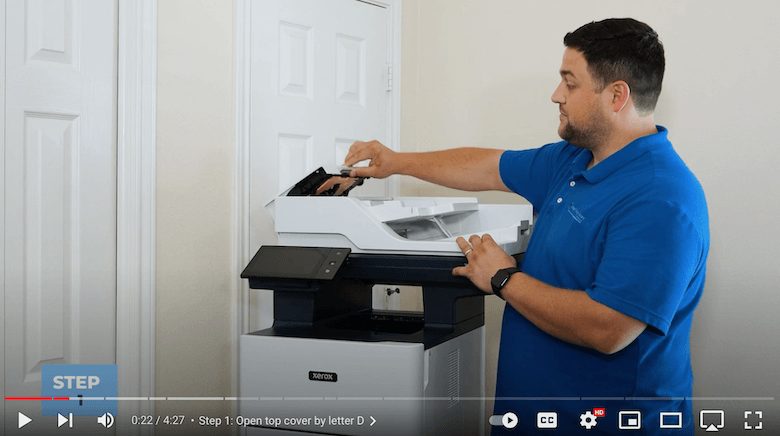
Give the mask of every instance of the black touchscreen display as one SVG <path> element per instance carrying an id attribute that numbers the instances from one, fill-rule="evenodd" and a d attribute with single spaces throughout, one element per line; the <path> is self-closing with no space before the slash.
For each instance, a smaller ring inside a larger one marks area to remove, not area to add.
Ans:
<path id="1" fill-rule="evenodd" d="M 290 247 L 263 247 L 258 253 L 257 265 L 258 269 L 253 272 L 259 275 L 267 277 L 292 278 L 308 279 L 313 278 L 317 272 L 330 251 L 330 248 Z"/>

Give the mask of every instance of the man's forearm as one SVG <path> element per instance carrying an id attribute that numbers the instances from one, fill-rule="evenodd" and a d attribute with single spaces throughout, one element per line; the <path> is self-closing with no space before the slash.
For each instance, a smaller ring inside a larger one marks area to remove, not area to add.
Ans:
<path id="1" fill-rule="evenodd" d="M 447 187 L 467 191 L 508 190 L 501 179 L 498 170 L 502 150 L 477 148 L 458 148 L 447 150 L 417 153 L 398 153 L 398 173 L 415 177 L 419 179 Z"/>
<path id="2" fill-rule="evenodd" d="M 513 275 L 501 294 L 512 307 L 539 328 L 551 335 L 568 342 L 597 350 L 606 354 L 611 354 L 623 349 L 644 331 L 646 324 L 595 301 L 584 292 L 553 287 L 522 273 Z"/>

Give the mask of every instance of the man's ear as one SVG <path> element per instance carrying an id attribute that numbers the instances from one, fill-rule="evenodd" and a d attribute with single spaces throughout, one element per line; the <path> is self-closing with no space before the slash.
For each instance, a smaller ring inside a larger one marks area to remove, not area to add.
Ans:
<path id="1" fill-rule="evenodd" d="M 619 112 L 626 106 L 630 99 L 630 88 L 626 82 L 621 80 L 614 82 L 610 85 L 610 89 L 612 93 L 612 108 L 615 113 Z"/>

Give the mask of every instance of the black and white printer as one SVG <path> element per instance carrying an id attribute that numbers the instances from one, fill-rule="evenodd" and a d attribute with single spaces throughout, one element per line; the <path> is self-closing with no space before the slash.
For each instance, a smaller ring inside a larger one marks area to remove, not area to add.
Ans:
<path id="1" fill-rule="evenodd" d="M 265 206 L 273 218 L 279 245 L 261 247 L 242 274 L 252 288 L 274 291 L 274 326 L 240 336 L 240 416 L 258 426 L 246 426 L 247 434 L 278 435 L 483 435 L 487 418 L 484 413 L 485 361 L 484 295 L 465 278 L 452 276 L 451 270 L 466 261 L 454 240 L 459 236 L 489 233 L 510 255 L 522 255 L 527 245 L 533 218 L 531 205 L 485 205 L 472 198 L 435 198 L 405 197 L 385 199 L 363 199 L 346 196 L 310 195 L 330 175 L 319 169 Z M 376 284 L 421 286 L 424 309 L 423 313 L 373 310 L 372 289 Z"/>

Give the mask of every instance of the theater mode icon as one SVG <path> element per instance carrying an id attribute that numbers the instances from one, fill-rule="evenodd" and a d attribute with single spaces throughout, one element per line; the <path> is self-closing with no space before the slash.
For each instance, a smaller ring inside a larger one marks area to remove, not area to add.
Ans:
<path id="1" fill-rule="evenodd" d="M 679 429 L 683 428 L 683 416 L 682 412 L 660 412 L 660 429 Z"/>

